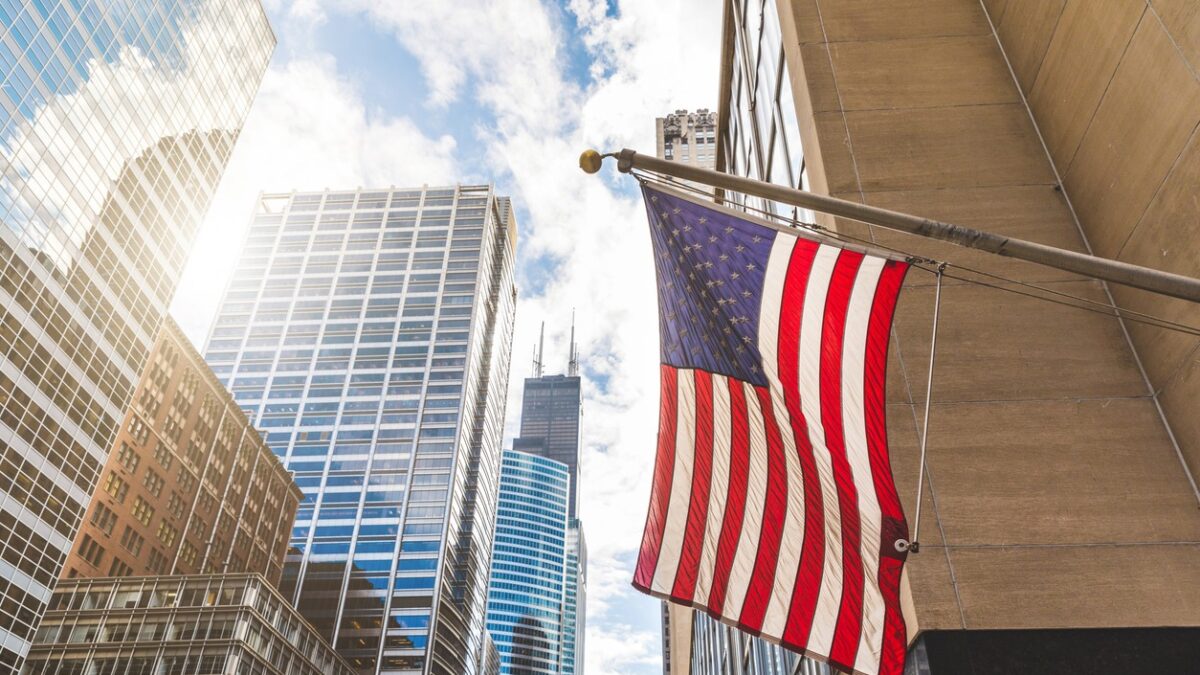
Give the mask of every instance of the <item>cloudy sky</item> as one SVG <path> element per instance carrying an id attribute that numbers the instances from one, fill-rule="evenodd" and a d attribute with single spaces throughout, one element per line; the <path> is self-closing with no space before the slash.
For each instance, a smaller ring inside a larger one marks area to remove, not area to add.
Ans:
<path id="1" fill-rule="evenodd" d="M 520 411 L 520 380 L 529 373 L 529 357 L 541 321 L 546 321 L 548 373 L 565 369 L 571 311 L 575 307 L 585 378 L 582 514 L 591 555 L 586 656 L 588 674 L 661 672 L 657 604 L 629 586 L 648 496 L 657 408 L 657 340 L 651 260 L 643 210 L 629 178 L 607 171 L 599 177 L 584 175 L 575 167 L 580 150 L 630 148 L 654 152 L 654 118 L 678 108 L 716 107 L 720 5 L 719 0 L 566 0 L 559 4 L 529 0 L 426 2 L 383 0 L 265 0 L 279 43 L 176 297 L 172 312 L 197 345 L 202 343 L 234 260 L 229 247 L 240 241 L 258 192 L 490 182 L 515 199 L 520 224 L 518 313 L 508 411 L 510 438 Z"/>

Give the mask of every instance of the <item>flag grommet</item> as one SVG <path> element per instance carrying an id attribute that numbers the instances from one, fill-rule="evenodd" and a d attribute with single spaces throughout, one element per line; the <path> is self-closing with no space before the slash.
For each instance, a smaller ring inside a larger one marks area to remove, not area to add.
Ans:
<path id="1" fill-rule="evenodd" d="M 894 541 L 896 542 L 894 544 L 896 550 L 900 553 L 906 553 L 910 548 L 910 542 L 905 539 L 901 538 Z"/>

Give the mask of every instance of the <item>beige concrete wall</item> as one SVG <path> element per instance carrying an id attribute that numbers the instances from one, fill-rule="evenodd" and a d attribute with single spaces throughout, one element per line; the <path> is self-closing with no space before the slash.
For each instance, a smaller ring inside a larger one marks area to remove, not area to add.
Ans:
<path id="1" fill-rule="evenodd" d="M 1190 0 L 991 0 L 985 4 L 1048 148 L 1085 233 L 1097 254 L 1192 276 L 1200 276 L 1200 48 L 1200 3 Z M 1130 323 L 1130 331 L 1150 382 L 1194 474 L 1200 467 L 1200 415 L 1195 414 L 1200 395 L 1200 338 Z M 1200 306 L 1113 286 L 1117 304 L 1194 325 L 1200 324 Z"/>
<path id="2" fill-rule="evenodd" d="M 1102 5 L 1116 17 L 1126 10 L 1122 2 L 991 1 L 1005 46 L 1023 44 L 1013 61 L 1015 82 L 983 5 L 976 0 L 778 0 L 788 61 L 813 188 L 829 194 L 1077 250 L 1086 245 L 1055 177 L 1053 155 L 1097 252 L 1181 271 L 1200 264 L 1200 239 L 1163 234 L 1186 219 L 1193 232 L 1200 224 L 1196 217 L 1196 162 L 1178 161 L 1182 152 L 1200 153 L 1190 135 L 1200 112 L 1187 65 L 1160 22 L 1132 25 L 1079 25 L 1075 43 L 1058 43 L 1052 15 Z M 1200 625 L 1200 510 L 1121 324 L 1113 319 L 962 282 L 949 282 L 944 290 L 920 554 L 908 558 L 921 629 Z M 914 270 L 901 297 L 889 366 L 889 423 L 896 476 L 910 519 L 914 511 L 919 416 L 923 409 L 933 294 L 932 276 Z M 848 222 L 836 222 L 839 229 L 912 251 L 1105 302 L 1099 283 L 1039 266 L 977 254 Z M 1146 361 L 1169 413 L 1195 403 L 1200 381 L 1194 342 L 1135 330 L 1135 340 L 1165 345 Z M 1054 128 L 1043 128 L 1052 154 L 1047 156 L 1016 81 L 1045 107 L 1064 111 Z M 1200 324 L 1196 309 L 1120 292 L 1117 298 Z M 1166 86 L 1153 109 L 1135 113 L 1108 102 L 1115 90 L 1131 100 Z M 1200 414 L 1176 424 L 1190 449 L 1200 441 Z M 1196 34 L 1196 16 L 1179 0 L 1173 19 Z M 1104 40 L 1122 44 L 1115 58 L 1086 52 Z M 1107 68 L 1112 83 L 1096 89 L 1088 80 Z M 1078 166 L 1062 165 L 1054 153 L 1068 151 Z M 1077 109 L 1086 98 L 1096 110 L 1085 115 Z"/>

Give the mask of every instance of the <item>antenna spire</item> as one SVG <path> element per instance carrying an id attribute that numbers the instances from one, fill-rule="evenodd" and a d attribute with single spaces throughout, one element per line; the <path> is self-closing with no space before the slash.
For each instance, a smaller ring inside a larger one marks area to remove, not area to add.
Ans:
<path id="1" fill-rule="evenodd" d="M 571 332 L 568 369 L 568 376 L 574 377 L 579 375 L 578 352 L 575 337 L 575 309 L 572 310 Z"/>
<path id="2" fill-rule="evenodd" d="M 543 358 L 544 348 L 544 320 L 541 325 L 539 341 L 538 346 L 533 361 L 533 377 L 538 378 L 543 377 L 543 368 L 544 362 Z"/>

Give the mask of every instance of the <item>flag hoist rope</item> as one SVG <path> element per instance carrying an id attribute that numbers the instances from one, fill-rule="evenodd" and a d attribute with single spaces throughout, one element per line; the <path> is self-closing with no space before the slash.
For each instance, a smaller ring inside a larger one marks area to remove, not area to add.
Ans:
<path id="1" fill-rule="evenodd" d="M 636 168 L 659 173 L 729 191 L 751 195 L 865 223 L 1023 260 L 1091 277 L 1194 302 L 1200 303 L 1200 280 L 1163 271 L 1054 247 L 925 218 L 714 171 L 638 153 L 629 149 L 603 155 L 589 149 L 580 156 L 580 167 L 589 174 L 599 171 L 604 157 L 616 157 L 619 171 L 627 173 Z"/>

